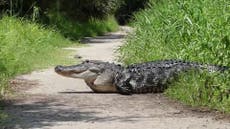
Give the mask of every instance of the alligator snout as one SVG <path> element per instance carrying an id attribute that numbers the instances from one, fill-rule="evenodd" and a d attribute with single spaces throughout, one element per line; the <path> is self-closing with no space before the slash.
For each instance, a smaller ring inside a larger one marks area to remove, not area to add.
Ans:
<path id="1" fill-rule="evenodd" d="M 59 65 L 55 67 L 55 72 L 58 72 L 56 73 L 63 71 L 63 66 Z"/>

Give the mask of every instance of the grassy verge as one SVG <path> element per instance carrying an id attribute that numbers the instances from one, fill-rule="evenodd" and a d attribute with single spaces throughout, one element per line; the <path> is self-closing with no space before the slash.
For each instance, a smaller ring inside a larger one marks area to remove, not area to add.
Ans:
<path id="1" fill-rule="evenodd" d="M 120 60 L 127 64 L 163 59 L 180 59 L 194 61 L 203 63 L 223 65 L 230 66 L 230 29 L 229 22 L 230 16 L 228 12 L 230 11 L 229 1 L 225 0 L 213 0 L 211 1 L 207 0 L 199 1 L 187 0 L 183 1 L 177 0 L 167 0 L 161 1 L 151 0 L 150 4 L 150 8 L 143 11 L 135 15 L 135 20 L 132 24 L 136 29 L 136 33 L 127 39 L 127 43 L 118 50 L 121 52 Z M 228 108 L 229 106 L 229 98 L 224 99 L 220 103 L 215 97 L 209 100 L 204 97 L 200 97 L 200 101 L 196 101 L 192 100 L 191 96 L 199 100 L 199 96 L 196 92 L 198 88 L 204 96 L 209 89 L 206 88 L 205 79 L 210 78 L 215 80 L 212 85 L 218 85 L 219 90 L 224 92 L 230 89 L 229 80 L 230 82 L 229 73 L 225 76 L 219 75 L 218 76 L 206 73 L 207 74 L 199 74 L 188 73 L 181 75 L 179 81 L 174 83 L 174 87 L 170 87 L 167 94 L 179 100 L 182 100 L 188 104 L 197 105 L 210 105 L 210 107 L 220 109 L 218 110 L 229 112 Z M 218 89 L 213 95 L 218 97 L 222 92 L 217 93 Z M 225 81 L 222 81 L 224 77 Z M 189 93 L 191 94 L 184 94 Z"/>
<path id="2" fill-rule="evenodd" d="M 71 61 L 64 58 L 67 54 L 67 52 L 61 53 L 60 48 L 67 45 L 70 45 L 72 42 L 64 38 L 61 34 L 54 30 L 49 28 L 46 28 L 41 25 L 27 21 L 29 20 L 20 19 L 13 17 L 4 16 L 0 21 L 0 80 L 0 100 L 2 99 L 4 95 L 8 88 L 8 80 L 19 74 L 25 73 L 31 71 L 35 69 L 44 68 L 55 64 L 62 63 L 67 63 Z M 2 107 L 0 102 L 0 124 L 8 116 L 2 112 Z"/>
<path id="3" fill-rule="evenodd" d="M 63 61 L 63 58 L 56 56 L 60 52 L 60 48 L 67 45 L 71 45 L 71 41 L 67 40 L 60 34 L 53 29 L 49 29 L 35 23 L 26 20 L 20 19 L 14 17 L 10 17 L 4 16 L 0 21 L 0 66 L 0 83 L 1 95 L 3 94 L 5 89 L 7 85 L 8 79 L 14 76 L 19 74 L 28 72 L 34 69 L 43 67 Z"/>
<path id="4" fill-rule="evenodd" d="M 186 104 L 191 105 L 197 107 L 197 106 L 208 107 L 211 109 L 216 109 L 222 112 L 226 112 L 230 113 L 230 87 L 229 89 L 230 83 L 230 74 L 228 73 L 220 73 L 222 74 L 217 73 L 211 74 L 207 72 L 203 72 L 191 71 L 191 72 L 182 74 L 177 81 L 175 81 L 171 84 L 169 89 L 165 92 L 166 95 L 172 98 L 180 101 Z"/>

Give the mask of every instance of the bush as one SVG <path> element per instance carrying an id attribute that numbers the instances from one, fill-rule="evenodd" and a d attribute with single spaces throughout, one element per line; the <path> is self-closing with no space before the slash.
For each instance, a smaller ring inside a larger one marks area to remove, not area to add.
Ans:
<path id="1" fill-rule="evenodd" d="M 18 74 L 24 73 L 36 68 L 47 66 L 47 64 L 52 64 L 56 62 L 61 61 L 60 57 L 53 56 L 58 53 L 58 48 L 65 45 L 70 44 L 70 42 L 53 29 L 47 29 L 42 26 L 23 19 L 18 19 L 14 17 L 10 17 L 4 16 L 0 21 L 0 79 L 0 92 L 1 90 L 0 96 L 3 94 L 8 82 L 8 79 Z"/>
<path id="2" fill-rule="evenodd" d="M 187 60 L 204 63 L 230 66 L 230 28 L 229 24 L 230 18 L 229 13 L 230 7 L 227 0 L 205 0 L 201 1 L 185 0 L 184 1 L 178 0 L 167 0 L 155 2 L 155 0 L 151 0 L 150 8 L 140 12 L 135 15 L 135 20 L 132 24 L 135 28 L 135 34 L 133 34 L 127 39 L 127 43 L 120 48 L 119 51 L 121 55 L 120 60 L 127 64 L 137 63 L 155 60 L 170 59 L 178 59 Z M 228 73 L 218 75 L 209 73 L 202 74 L 186 73 L 179 77 L 179 81 L 174 83 L 173 86 L 168 89 L 167 94 L 177 99 L 193 105 L 207 105 L 213 108 L 229 112 L 229 105 L 230 101 L 228 97 L 230 88 L 229 82 L 230 80 Z M 218 102 L 220 98 L 222 101 Z"/>
<path id="3" fill-rule="evenodd" d="M 75 21 L 75 22 L 67 17 L 63 14 L 55 12 L 49 12 L 48 15 L 49 23 L 47 24 L 52 25 L 56 28 L 65 36 L 73 40 L 77 40 L 83 37 L 88 36 L 92 36 L 101 35 L 107 32 L 109 32 L 114 31 L 118 29 L 118 25 L 116 21 L 113 16 L 109 16 L 106 18 L 102 19 L 90 18 L 88 21 L 84 22 Z"/>
<path id="4" fill-rule="evenodd" d="M 84 21 L 87 20 L 91 19 L 92 17 L 95 18 L 100 19 L 107 18 L 108 16 L 113 14 L 119 5 L 119 0 L 82 0 L 72 0 L 70 3 L 69 1 L 66 5 L 66 1 L 62 0 L 60 3 L 61 5 L 65 5 L 64 6 L 60 6 L 61 11 L 63 11 L 67 13 L 70 17 L 75 19 L 76 20 Z"/>
<path id="5" fill-rule="evenodd" d="M 87 21 L 91 19 L 91 18 L 102 19 L 106 18 L 111 15 L 113 15 L 117 8 L 120 6 L 121 0 L 71 0 L 67 1 L 63 0 L 34 0 L 0 0 L 0 4 L 1 10 L 3 10 L 9 14 L 11 15 L 26 16 L 30 16 L 32 15 L 34 11 L 34 7 L 38 8 L 40 16 L 41 17 L 45 17 L 46 12 L 51 10 L 55 10 L 55 11 L 60 13 L 63 14 L 63 13 L 70 18 L 75 21 Z"/>
<path id="6" fill-rule="evenodd" d="M 75 40 L 85 36 L 91 36 L 100 35 L 105 33 L 109 31 L 114 31 L 118 29 L 118 25 L 112 14 L 113 14 L 116 9 L 119 5 L 119 0 L 108 0 L 110 1 L 102 0 L 97 0 L 93 1 L 87 0 L 88 1 L 82 0 L 71 0 L 67 2 L 63 0 L 51 0 L 47 1 L 43 0 L 39 1 L 35 0 L 12 0 L 8 1 L 2 0 L 2 3 L 0 0 L 0 7 L 2 4 L 5 11 L 4 14 L 9 14 L 12 16 L 22 16 L 27 18 L 35 22 L 43 23 L 44 24 L 54 26 L 63 34 L 67 37 Z"/>

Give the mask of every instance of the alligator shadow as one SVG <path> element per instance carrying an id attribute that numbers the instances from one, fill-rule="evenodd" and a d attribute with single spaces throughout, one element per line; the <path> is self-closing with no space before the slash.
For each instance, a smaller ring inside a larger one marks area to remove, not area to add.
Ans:
<path id="1" fill-rule="evenodd" d="M 98 93 L 91 91 L 65 91 L 63 92 L 57 92 L 60 94 L 115 94 L 117 93 L 110 92 L 102 93 Z"/>
<path id="2" fill-rule="evenodd" d="M 65 91 L 63 92 L 57 92 L 60 94 L 96 94 L 92 91 Z"/>
<path id="3" fill-rule="evenodd" d="M 71 106 L 67 105 L 69 103 L 68 102 L 59 104 L 61 103 L 56 99 L 52 99 L 42 98 L 42 99 L 38 101 L 22 103 L 18 103 L 18 99 L 17 101 L 16 99 L 17 103 L 12 102 L 12 103 L 5 105 L 3 111 L 7 113 L 9 117 L 7 120 L 0 122 L 0 127 L 4 129 L 10 129 L 21 128 L 25 129 L 36 128 L 44 128 L 51 127 L 57 124 L 57 122 L 85 122 L 83 123 L 92 122 L 100 122 L 119 121 L 124 122 L 131 121 L 135 121 L 141 116 L 122 116 L 124 117 L 116 116 L 100 116 L 104 112 L 100 111 L 94 111 L 84 110 L 87 109 L 92 109 L 100 107 L 102 105 L 87 105 L 77 104 L 76 107 Z"/>

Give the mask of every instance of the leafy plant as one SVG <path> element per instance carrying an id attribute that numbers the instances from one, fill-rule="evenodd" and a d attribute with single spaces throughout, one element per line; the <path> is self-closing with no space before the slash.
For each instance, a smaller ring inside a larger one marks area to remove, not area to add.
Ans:
<path id="1" fill-rule="evenodd" d="M 229 23 L 230 17 L 229 13 L 230 8 L 228 0 L 204 0 L 200 1 L 186 0 L 183 1 L 179 0 L 169 0 L 159 1 L 151 0 L 149 4 L 150 8 L 143 10 L 135 15 L 135 20 L 132 24 L 135 28 L 135 33 L 131 35 L 127 38 L 127 42 L 118 50 L 120 53 L 120 60 L 126 64 L 137 63 L 155 60 L 170 59 L 179 59 L 193 61 L 202 63 L 211 64 L 230 66 L 230 28 Z M 230 102 L 228 97 L 229 95 L 230 84 L 229 73 L 214 74 L 206 73 L 186 73 L 181 76 L 178 82 L 176 82 L 167 90 L 167 95 L 192 105 L 202 105 L 228 112 L 229 112 L 229 106 Z"/>

